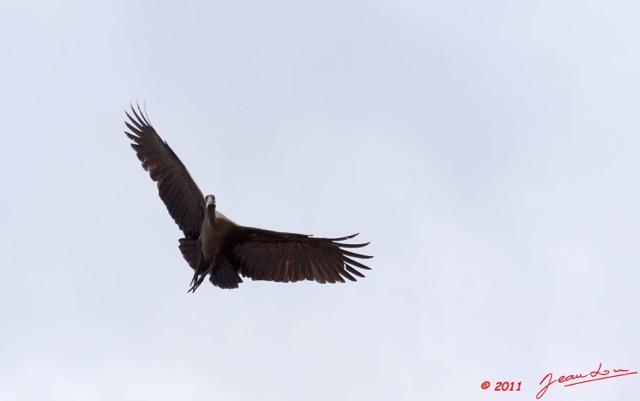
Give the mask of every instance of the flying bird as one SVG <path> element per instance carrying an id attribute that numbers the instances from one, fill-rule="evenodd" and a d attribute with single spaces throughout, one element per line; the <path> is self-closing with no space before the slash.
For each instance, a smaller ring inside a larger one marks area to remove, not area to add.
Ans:
<path id="1" fill-rule="evenodd" d="M 194 292 L 208 276 L 212 285 L 225 289 L 237 288 L 243 281 L 241 277 L 278 282 L 293 282 L 308 280 L 324 283 L 345 282 L 345 278 L 352 281 L 364 276 L 358 269 L 371 270 L 357 259 L 370 259 L 372 257 L 351 251 L 365 246 L 370 243 L 345 243 L 358 234 L 336 238 L 321 238 L 308 235 L 273 231 L 239 225 L 228 218 L 216 209 L 216 199 L 214 195 L 204 196 L 184 165 L 168 144 L 158 134 L 138 105 L 137 110 L 131 105 L 132 115 L 125 111 L 129 121 L 124 121 L 129 131 L 124 131 L 143 166 L 157 184 L 160 198 L 185 237 L 179 239 L 179 249 L 194 273 L 188 292 Z"/>

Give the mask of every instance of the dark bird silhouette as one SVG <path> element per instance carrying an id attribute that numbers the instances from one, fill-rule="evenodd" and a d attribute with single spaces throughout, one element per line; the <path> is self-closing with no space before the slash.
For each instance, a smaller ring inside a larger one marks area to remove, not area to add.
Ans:
<path id="1" fill-rule="evenodd" d="M 160 198 L 166 206 L 171 216 L 184 234 L 184 238 L 179 239 L 179 249 L 194 273 L 189 292 L 194 292 L 208 275 L 212 284 L 223 289 L 237 288 L 243 281 L 240 276 L 248 277 L 254 280 L 265 280 L 279 282 L 294 282 L 304 280 L 311 280 L 321 283 L 345 282 L 345 278 L 352 281 L 365 276 L 357 269 L 371 269 L 355 259 L 367 259 L 372 257 L 350 251 L 349 249 L 362 248 L 370 243 L 349 244 L 344 242 L 358 234 L 337 238 L 319 238 L 308 235 L 273 231 L 239 225 L 216 210 L 216 198 L 212 195 L 204 196 L 181 161 L 166 142 L 162 140 L 150 123 L 146 114 L 137 105 L 137 110 L 131 106 L 132 115 L 126 112 L 128 119 L 125 123 L 129 131 L 124 131 L 143 166 L 157 184 Z"/>

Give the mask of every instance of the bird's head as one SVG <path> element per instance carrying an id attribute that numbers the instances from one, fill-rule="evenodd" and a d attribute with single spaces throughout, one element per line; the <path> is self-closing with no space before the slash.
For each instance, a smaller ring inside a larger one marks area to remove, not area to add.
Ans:
<path id="1" fill-rule="evenodd" d="M 210 212 L 215 213 L 216 205 L 215 195 L 207 195 L 205 198 L 205 206 L 207 211 Z"/>

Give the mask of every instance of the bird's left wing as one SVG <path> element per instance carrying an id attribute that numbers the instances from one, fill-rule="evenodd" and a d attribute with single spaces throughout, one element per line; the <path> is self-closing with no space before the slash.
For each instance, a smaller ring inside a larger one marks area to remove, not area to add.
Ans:
<path id="1" fill-rule="evenodd" d="M 349 244 L 342 242 L 352 238 L 357 234 L 339 238 L 318 238 L 307 235 L 279 232 L 240 226 L 225 240 L 224 251 L 228 259 L 239 271 L 243 276 L 258 280 L 264 280 L 280 282 L 294 282 L 302 280 L 312 280 L 321 283 L 344 282 L 344 278 L 356 281 L 354 276 L 365 277 L 362 273 L 355 268 L 369 270 L 371 269 L 355 259 L 368 259 L 372 257 L 347 250 L 366 246 L 369 243 Z"/>
<path id="2" fill-rule="evenodd" d="M 166 142 L 162 140 L 138 106 L 138 111 L 131 106 L 133 116 L 126 113 L 129 120 L 124 122 L 130 131 L 124 133 L 133 141 L 131 145 L 135 151 L 144 169 L 148 171 L 153 181 L 157 182 L 160 197 L 165 204 L 171 216 L 187 238 L 198 238 L 204 214 L 204 196 L 184 165 Z"/>

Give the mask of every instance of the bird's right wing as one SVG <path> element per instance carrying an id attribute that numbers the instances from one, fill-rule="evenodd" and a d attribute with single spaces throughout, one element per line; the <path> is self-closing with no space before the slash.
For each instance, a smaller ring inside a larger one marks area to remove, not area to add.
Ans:
<path id="1" fill-rule="evenodd" d="M 161 139 L 138 105 L 137 110 L 132 107 L 133 118 L 129 113 L 125 113 L 130 120 L 124 122 L 130 131 L 124 133 L 133 141 L 131 145 L 145 170 L 149 172 L 151 179 L 157 183 L 160 198 L 166 206 L 171 216 L 187 238 L 198 238 L 204 216 L 204 196 L 190 175 L 187 169 L 166 142 Z"/>
<path id="2" fill-rule="evenodd" d="M 353 238 L 357 234 L 339 238 L 319 238 L 301 234 L 286 233 L 241 226 L 225 241 L 225 254 L 242 275 L 257 280 L 264 280 L 280 282 L 294 282 L 302 280 L 311 280 L 321 283 L 329 283 L 344 282 L 344 278 L 355 282 L 357 277 L 365 277 L 362 273 L 356 269 L 370 270 L 370 268 L 355 259 L 368 259 L 372 256 L 363 255 L 349 250 L 365 247 L 369 243 L 348 244 L 343 241 Z"/>

